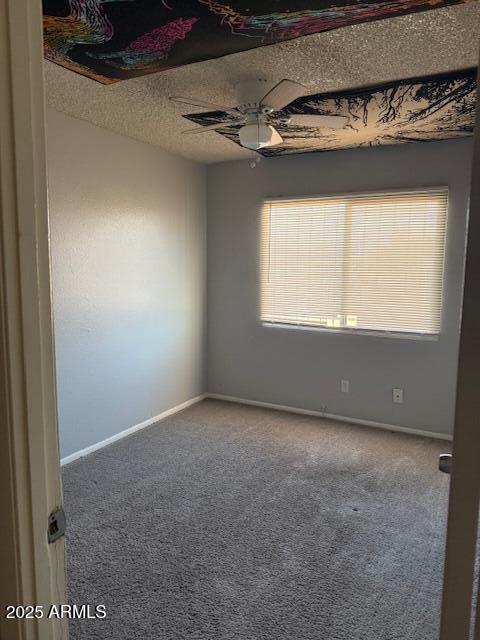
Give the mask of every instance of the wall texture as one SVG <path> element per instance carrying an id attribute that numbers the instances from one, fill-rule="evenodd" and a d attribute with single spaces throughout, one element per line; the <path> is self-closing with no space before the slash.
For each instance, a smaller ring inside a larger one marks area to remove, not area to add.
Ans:
<path id="1" fill-rule="evenodd" d="M 163 152 L 158 148 L 134 141 L 50 110 L 48 114 L 47 129 L 52 266 L 61 450 L 63 457 L 98 442 L 202 393 L 205 389 L 205 329 L 205 171 L 203 167 Z"/>
<path id="2" fill-rule="evenodd" d="M 208 170 L 208 388 L 210 392 L 313 410 L 322 410 L 333 414 L 441 433 L 451 433 L 453 424 L 465 235 L 470 178 L 471 140 L 459 140 L 451 142 L 353 150 L 264 160 L 253 171 L 245 161 L 212 165 Z M 344 334 L 314 330 L 262 326 L 258 318 L 258 244 L 261 201 L 266 196 L 327 194 L 449 185 L 449 213 L 445 277 L 443 326 L 438 341 L 417 340 Z M 404 404 L 392 404 L 392 387 L 404 388 Z M 340 393 L 340 379 L 350 379 L 350 394 Z"/>

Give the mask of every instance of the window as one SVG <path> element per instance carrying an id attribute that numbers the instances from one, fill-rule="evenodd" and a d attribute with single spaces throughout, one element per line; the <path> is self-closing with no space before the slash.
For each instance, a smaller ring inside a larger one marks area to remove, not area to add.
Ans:
<path id="1" fill-rule="evenodd" d="M 442 188 L 415 192 L 313 198 L 293 200 L 266 200 L 262 212 L 261 267 L 261 320 L 266 323 L 279 323 L 343 329 L 435 334 L 440 332 L 444 254 L 447 211 L 447 190 Z"/>

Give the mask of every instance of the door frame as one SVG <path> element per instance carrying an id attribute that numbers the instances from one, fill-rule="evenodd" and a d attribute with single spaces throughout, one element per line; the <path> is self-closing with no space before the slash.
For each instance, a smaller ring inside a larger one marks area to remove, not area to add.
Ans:
<path id="1" fill-rule="evenodd" d="M 37 0 L 0 0 L 0 400 L 0 421 L 6 427 L 0 430 L 0 506 L 2 517 L 0 532 L 0 563 L 8 580 L 0 580 L 0 635 L 3 640 L 59 640 L 68 634 L 65 621 L 46 619 L 4 621 L 5 604 L 27 604 L 48 606 L 65 602 L 64 541 L 47 544 L 47 520 L 50 513 L 63 504 L 59 453 L 51 297 L 46 165 L 41 2 Z M 473 175 L 468 238 L 457 388 L 457 399 L 440 640 L 468 640 L 472 605 L 473 576 L 480 490 L 480 390 L 476 387 L 478 364 L 480 360 L 480 295 L 475 294 L 480 279 L 480 108 L 479 104 L 474 145 Z"/>
<path id="2" fill-rule="evenodd" d="M 2 518 L 0 529 L 0 564 L 3 573 L 0 583 L 0 637 L 4 640 L 54 640 L 68 637 L 66 621 L 45 618 L 30 620 L 5 620 L 5 605 L 42 605 L 46 614 L 50 605 L 65 603 L 64 540 L 47 544 L 48 515 L 57 507 L 62 507 L 62 497 L 55 384 L 55 366 L 51 301 L 47 187 L 46 176 L 42 25 L 42 3 L 38 0 L 0 0 L 0 425 L 0 511 Z"/>
<path id="3" fill-rule="evenodd" d="M 462 315 L 460 334 L 454 435 L 445 563 L 440 640 L 469 640 L 474 623 L 472 619 L 472 605 L 480 497 L 480 388 L 478 383 L 480 376 L 480 169 L 480 92 L 477 104 L 471 177 L 471 188 L 466 250 Z M 480 621 L 477 625 L 476 637 L 480 639 Z M 476 85 L 480 87 L 480 69 Z"/>

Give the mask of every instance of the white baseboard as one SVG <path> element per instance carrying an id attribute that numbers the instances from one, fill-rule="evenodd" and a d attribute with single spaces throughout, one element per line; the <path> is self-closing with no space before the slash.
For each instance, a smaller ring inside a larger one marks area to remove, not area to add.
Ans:
<path id="1" fill-rule="evenodd" d="M 271 403 L 241 398 L 214 393 L 207 392 L 206 397 L 231 402 L 279 410 L 299 414 L 320 417 L 352 424 L 358 424 L 390 431 L 398 432 L 420 436 L 450 441 L 454 438 L 449 434 L 441 433 L 405 427 L 367 420 L 353 418 L 327 413 Z"/>
<path id="2" fill-rule="evenodd" d="M 71 454 L 61 459 L 61 466 L 66 465 L 97 450 L 107 446 L 136 432 L 145 428 L 159 421 L 199 402 L 205 398 L 207 394 L 203 394 L 186 401 L 159 414 L 138 424 L 128 428 L 110 437 Z"/>
<path id="3" fill-rule="evenodd" d="M 312 410 L 247 399 L 215 393 L 205 393 L 182 403 L 138 424 L 124 430 L 110 437 L 71 454 L 61 459 L 62 466 L 81 458 L 162 420 L 207 398 L 217 399 L 230 402 L 279 410 L 297 414 L 314 416 L 354 424 L 358 424 L 391 431 L 451 441 L 453 437 L 448 434 L 433 432 L 426 430 L 421 430 L 367 420 L 353 418 Z"/>

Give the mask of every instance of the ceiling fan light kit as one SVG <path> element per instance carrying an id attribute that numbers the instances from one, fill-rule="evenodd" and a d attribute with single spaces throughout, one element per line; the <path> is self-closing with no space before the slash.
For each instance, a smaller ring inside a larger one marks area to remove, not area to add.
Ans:
<path id="1" fill-rule="evenodd" d="M 272 126 L 258 120 L 256 122 L 245 124 L 239 131 L 239 137 L 241 145 L 246 148 L 253 150 L 257 150 L 261 148 L 271 146 L 274 144 L 278 144 L 283 141 L 281 137 Z M 281 139 L 277 141 L 277 135 Z"/>

